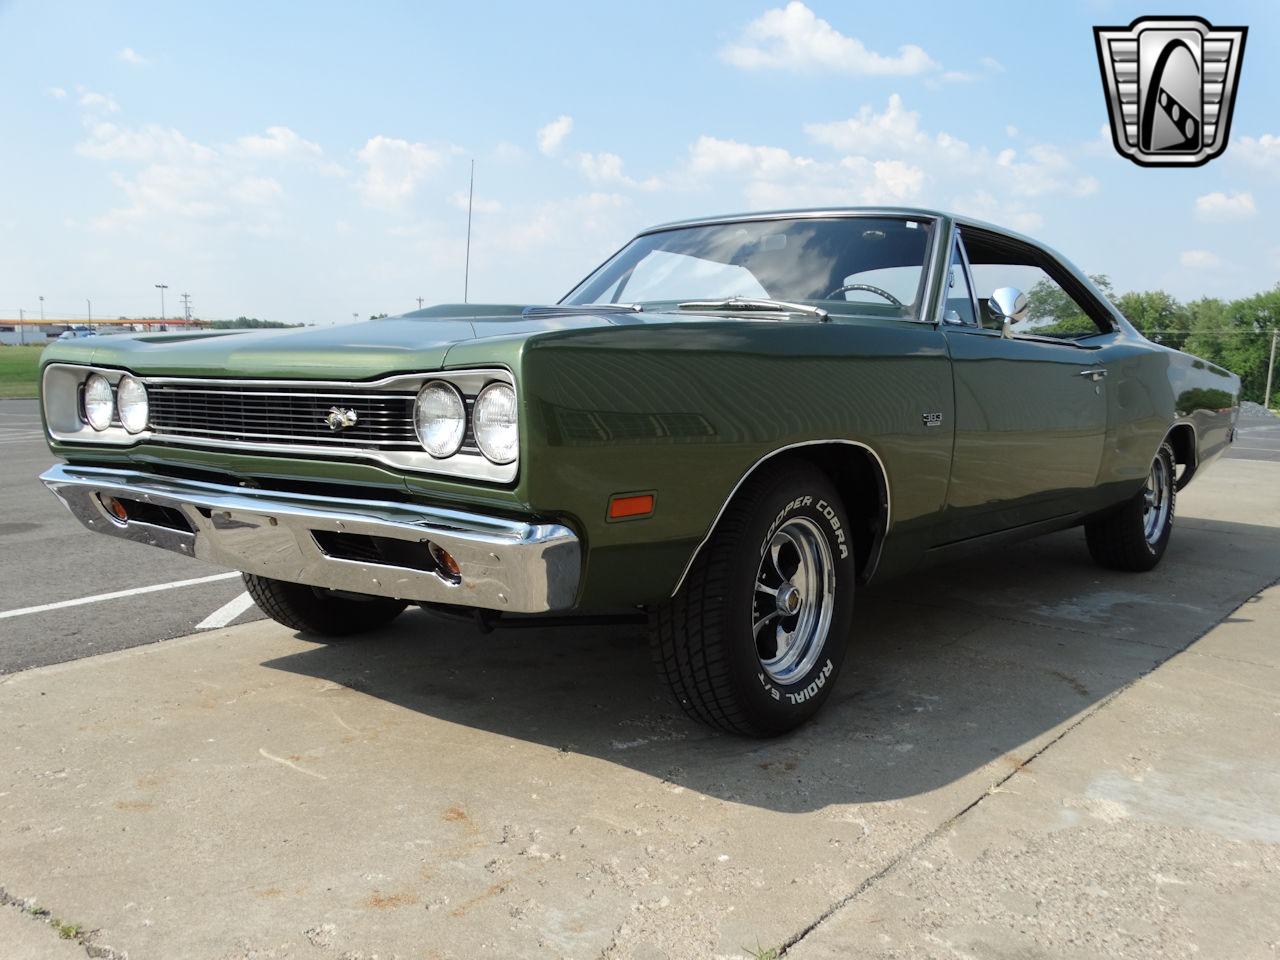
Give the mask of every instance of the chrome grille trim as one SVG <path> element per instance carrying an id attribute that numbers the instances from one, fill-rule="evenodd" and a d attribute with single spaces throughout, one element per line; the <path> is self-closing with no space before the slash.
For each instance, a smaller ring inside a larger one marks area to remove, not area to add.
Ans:
<path id="1" fill-rule="evenodd" d="M 151 413 L 148 429 L 133 436 L 118 428 L 99 433 L 66 417 L 55 417 L 48 423 L 49 438 L 62 443 L 122 447 L 147 442 L 176 446 L 289 456 L 371 461 L 400 470 L 507 484 L 517 477 L 519 459 L 510 464 L 494 465 L 477 450 L 469 415 L 480 390 L 494 380 L 510 383 L 520 393 L 511 372 L 503 367 L 462 369 L 387 377 L 374 381 L 265 380 L 192 377 L 137 377 L 147 387 Z M 413 426 L 413 401 L 422 385 L 432 379 L 448 380 L 461 390 L 468 410 L 468 427 L 461 450 L 452 457 L 437 461 L 422 449 Z M 126 372 L 118 368 L 56 363 L 45 370 L 46 397 L 69 379 L 82 380 L 95 371 L 115 382 Z M 331 406 L 350 407 L 358 412 L 357 424 L 342 431 L 330 431 L 323 419 Z"/>

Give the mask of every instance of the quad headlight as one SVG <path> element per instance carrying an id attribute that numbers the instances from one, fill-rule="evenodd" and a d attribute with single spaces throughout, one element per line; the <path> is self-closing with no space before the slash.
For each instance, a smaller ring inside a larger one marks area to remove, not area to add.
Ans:
<path id="1" fill-rule="evenodd" d="M 149 406 L 147 392 L 143 384 L 132 376 L 126 375 L 118 383 L 116 389 L 116 403 L 118 415 L 122 425 L 130 434 L 138 434 L 147 427 L 149 416 Z"/>
<path id="2" fill-rule="evenodd" d="M 114 414 L 115 402 L 113 390 L 109 381 L 103 375 L 94 373 L 85 380 L 83 392 L 83 413 L 85 421 L 96 431 L 105 431 L 110 425 Z"/>
<path id="3" fill-rule="evenodd" d="M 466 408 L 460 392 L 453 385 L 441 380 L 433 380 L 424 385 L 418 394 L 414 409 L 414 422 L 417 435 L 425 450 L 434 458 L 443 459 L 454 455 L 460 449 L 466 430 Z"/>
<path id="4" fill-rule="evenodd" d="M 473 428 L 477 445 L 486 458 L 497 464 L 508 464 L 515 460 L 518 452 L 518 419 L 515 390 L 506 382 L 493 382 L 484 388 L 477 397 L 473 411 Z"/>

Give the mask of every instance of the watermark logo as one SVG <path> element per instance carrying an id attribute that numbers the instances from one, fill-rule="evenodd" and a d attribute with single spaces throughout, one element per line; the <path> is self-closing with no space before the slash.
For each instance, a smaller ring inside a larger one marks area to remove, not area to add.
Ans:
<path id="1" fill-rule="evenodd" d="M 1106 93 L 1114 144 L 1118 152 L 1142 166 L 1199 166 L 1220 155 L 1227 145 L 1237 84 L 1247 33 L 1247 27 L 1215 27 L 1199 17 L 1147 17 L 1135 20 L 1127 27 L 1094 27 L 1094 32 L 1104 88 Z"/>

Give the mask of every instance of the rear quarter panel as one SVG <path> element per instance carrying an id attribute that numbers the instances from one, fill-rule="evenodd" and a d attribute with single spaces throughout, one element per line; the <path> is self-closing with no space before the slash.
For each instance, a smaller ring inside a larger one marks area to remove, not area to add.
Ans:
<path id="1" fill-rule="evenodd" d="M 1229 444 L 1239 402 L 1240 380 L 1236 375 L 1196 357 L 1151 342 L 1131 333 L 1104 350 L 1104 362 L 1110 372 L 1107 385 L 1110 409 L 1107 441 L 1099 480 L 1098 497 L 1102 505 L 1130 496 L 1145 480 L 1156 452 L 1175 424 L 1189 424 L 1195 431 L 1198 465 L 1201 469 L 1221 454 Z"/>

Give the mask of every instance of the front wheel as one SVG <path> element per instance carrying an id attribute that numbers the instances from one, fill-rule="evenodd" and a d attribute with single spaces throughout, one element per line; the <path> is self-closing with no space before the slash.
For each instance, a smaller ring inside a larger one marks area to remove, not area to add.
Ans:
<path id="1" fill-rule="evenodd" d="M 350 595 L 339 595 L 322 589 L 245 573 L 243 577 L 247 590 L 258 607 L 268 616 L 280 624 L 300 632 L 322 637 L 341 637 L 371 631 L 387 624 L 405 610 L 406 601 L 371 596 L 356 598 Z"/>
<path id="2" fill-rule="evenodd" d="M 1085 526 L 1087 544 L 1093 559 L 1102 566 L 1113 569 L 1139 572 L 1152 570 L 1163 556 L 1171 536 L 1176 499 L 1175 457 L 1171 444 L 1164 442 L 1155 456 L 1146 484 L 1132 499 L 1118 509 L 1087 522 Z"/>
<path id="3" fill-rule="evenodd" d="M 681 706 L 691 717 L 728 732 L 761 737 L 777 735 L 795 728 L 814 714 L 829 695 L 843 660 L 852 614 L 855 568 L 849 520 L 840 497 L 824 474 L 808 464 L 796 463 L 767 469 L 747 482 L 722 516 L 712 536 L 700 552 L 677 596 L 650 612 L 651 649 L 660 674 Z"/>

